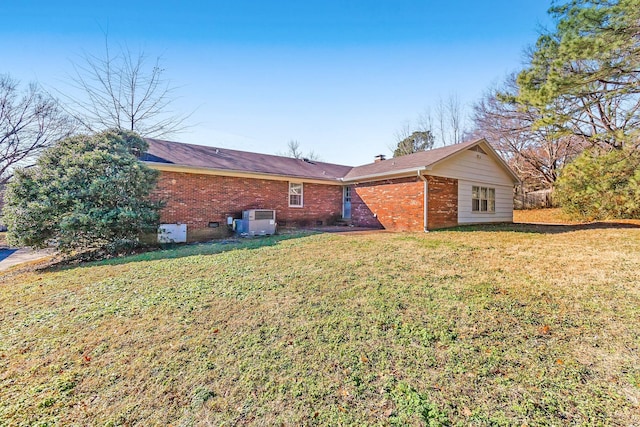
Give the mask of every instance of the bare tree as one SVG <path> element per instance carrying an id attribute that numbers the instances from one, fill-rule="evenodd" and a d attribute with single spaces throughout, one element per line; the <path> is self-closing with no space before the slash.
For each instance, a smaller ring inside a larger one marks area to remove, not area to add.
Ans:
<path id="1" fill-rule="evenodd" d="M 420 131 L 426 132 L 427 131 L 432 134 L 435 138 L 435 132 L 432 114 L 431 115 L 431 111 L 428 107 L 420 114 L 418 116 L 416 120 L 416 129 Z M 435 144 L 435 139 L 434 141 Z M 433 147 L 428 147 L 431 148 Z"/>
<path id="2" fill-rule="evenodd" d="M 287 144 L 287 150 L 284 154 L 285 156 L 292 157 L 298 159 L 302 158 L 303 157 L 302 152 L 300 149 L 300 143 L 296 140 L 290 140 Z"/>
<path id="3" fill-rule="evenodd" d="M 399 143 L 410 136 L 416 127 L 411 121 L 407 120 L 403 124 L 399 129 L 394 132 L 394 143 L 389 145 L 388 147 L 392 152 L 395 151 Z"/>
<path id="4" fill-rule="evenodd" d="M 447 99 L 439 98 L 436 110 L 436 119 L 438 126 L 439 134 L 437 138 L 442 145 L 450 145 L 462 142 L 464 131 L 464 110 L 457 95 L 452 93 Z"/>
<path id="5" fill-rule="evenodd" d="M 438 145 L 443 146 L 450 145 L 462 142 L 469 134 L 465 127 L 466 122 L 465 111 L 457 95 L 453 94 L 446 99 L 438 98 L 435 110 L 435 120 L 430 109 L 426 109 L 413 121 L 407 120 L 394 135 L 395 143 L 389 147 L 395 156 L 423 150 L 428 150 Z M 412 144 L 416 147 L 412 152 L 411 148 Z"/>
<path id="6" fill-rule="evenodd" d="M 486 137 L 508 162 L 521 179 L 526 189 L 533 190 L 552 187 L 557 179 L 559 171 L 565 164 L 579 154 L 585 146 L 585 140 L 574 135 L 559 132 L 554 126 L 538 126 L 542 120 L 544 112 L 533 107 L 517 103 L 518 86 L 514 75 L 508 77 L 504 84 L 489 91 L 474 106 L 474 135 Z"/>
<path id="7" fill-rule="evenodd" d="M 296 140 L 290 140 L 287 144 L 287 150 L 284 152 L 278 153 L 278 155 L 295 158 L 297 159 L 301 159 L 305 158 L 309 160 L 319 160 L 318 154 L 313 151 L 308 152 L 305 156 L 300 147 L 300 143 Z"/>
<path id="8" fill-rule="evenodd" d="M 190 114 L 174 114 L 170 108 L 175 98 L 176 87 L 167 80 L 159 57 L 152 61 L 142 52 L 135 54 L 128 49 L 121 49 L 117 54 L 113 55 L 105 38 L 105 50 L 102 56 L 85 54 L 79 63 L 74 63 L 74 74 L 69 77 L 69 84 L 79 94 L 71 95 L 60 92 L 68 102 L 69 111 L 87 131 L 94 132 L 111 128 L 134 131 L 145 137 L 162 137 L 184 130 Z"/>
<path id="9" fill-rule="evenodd" d="M 74 131 L 74 122 L 63 110 L 58 101 L 50 96 L 34 83 L 29 84 L 26 89 L 21 90 L 19 82 L 13 79 L 8 75 L 0 75 L 0 189 L 11 178 L 13 169 L 18 166 L 28 166 L 42 150 L 50 146 L 58 140 L 71 135 Z"/>

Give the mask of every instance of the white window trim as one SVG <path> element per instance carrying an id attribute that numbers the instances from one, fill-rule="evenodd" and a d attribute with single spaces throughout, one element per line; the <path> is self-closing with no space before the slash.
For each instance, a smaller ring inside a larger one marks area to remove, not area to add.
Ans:
<path id="1" fill-rule="evenodd" d="M 471 209 L 472 213 L 477 214 L 496 214 L 495 204 L 496 202 L 496 192 L 495 187 L 486 187 L 478 185 L 473 185 L 471 191 Z M 482 200 L 486 200 L 487 204 L 487 210 L 482 210 Z M 478 189 L 478 197 L 477 199 L 473 198 L 474 188 Z M 474 210 L 473 201 L 478 200 L 478 210 Z M 483 189 L 485 190 L 486 198 L 483 199 L 481 195 Z M 490 191 L 493 191 L 493 198 L 492 200 L 489 196 Z M 493 200 L 493 205 L 491 207 L 490 201 Z M 494 208 L 491 210 L 490 208 Z"/>
<path id="2" fill-rule="evenodd" d="M 304 186 L 302 182 L 289 182 L 288 189 L 288 206 L 291 207 L 298 208 L 302 208 L 304 205 Z M 300 187 L 300 204 L 291 204 L 291 196 L 294 195 L 298 195 L 296 194 L 292 194 L 291 189 L 292 185 L 299 185 Z"/>

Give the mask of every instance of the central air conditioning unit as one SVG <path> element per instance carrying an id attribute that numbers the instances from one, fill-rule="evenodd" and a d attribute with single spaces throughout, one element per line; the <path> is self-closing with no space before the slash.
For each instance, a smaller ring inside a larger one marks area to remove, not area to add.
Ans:
<path id="1" fill-rule="evenodd" d="M 234 220 L 234 227 L 237 234 L 244 235 L 253 236 L 268 235 L 272 235 L 276 233 L 276 210 L 260 209 L 243 210 L 241 220 Z"/>

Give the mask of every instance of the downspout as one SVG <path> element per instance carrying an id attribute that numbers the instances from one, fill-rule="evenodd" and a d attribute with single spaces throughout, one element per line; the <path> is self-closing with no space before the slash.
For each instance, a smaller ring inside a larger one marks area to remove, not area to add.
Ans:
<path id="1" fill-rule="evenodd" d="M 423 220 L 423 224 L 424 228 L 423 229 L 425 233 L 429 232 L 428 227 L 428 182 L 426 178 L 422 175 L 422 171 L 418 171 L 418 175 L 422 180 L 424 184 L 424 188 L 423 192 L 424 196 L 423 207 L 423 213 L 424 217 Z"/>

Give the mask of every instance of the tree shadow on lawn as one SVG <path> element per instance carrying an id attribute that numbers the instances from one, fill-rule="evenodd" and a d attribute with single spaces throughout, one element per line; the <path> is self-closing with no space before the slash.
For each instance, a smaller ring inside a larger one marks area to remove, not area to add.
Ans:
<path id="1" fill-rule="evenodd" d="M 640 223 L 620 222 L 602 222 L 598 222 L 574 224 L 551 224 L 529 223 L 511 223 L 489 224 L 481 224 L 461 226 L 447 229 L 441 231 L 467 232 L 471 231 L 498 232 L 504 231 L 505 232 L 531 233 L 538 234 L 558 234 L 586 230 L 624 229 L 640 229 Z"/>
<path id="2" fill-rule="evenodd" d="M 75 263 L 71 260 L 64 260 L 61 262 L 44 268 L 49 271 L 58 270 L 65 270 L 69 269 L 111 265 L 119 265 L 131 263 L 180 258 L 202 255 L 210 255 L 222 253 L 234 250 L 248 250 L 277 245 L 281 241 L 311 236 L 320 233 L 307 231 L 268 236 L 245 238 L 232 238 L 202 243 L 178 244 L 164 245 L 158 249 L 153 249 L 136 254 L 119 256 L 112 258 L 101 260 L 83 262 L 79 261 Z"/>

